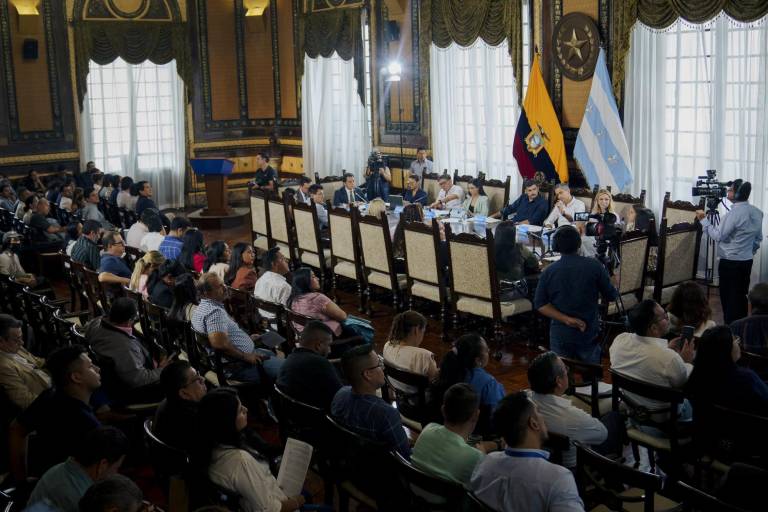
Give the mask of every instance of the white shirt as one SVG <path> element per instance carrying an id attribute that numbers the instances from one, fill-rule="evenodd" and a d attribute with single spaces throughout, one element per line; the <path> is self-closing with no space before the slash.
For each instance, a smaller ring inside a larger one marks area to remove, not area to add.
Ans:
<path id="1" fill-rule="evenodd" d="M 225 278 L 225 276 L 229 269 L 229 263 L 218 262 L 210 266 L 208 273 L 213 273 L 219 276 L 223 281 Z"/>
<path id="2" fill-rule="evenodd" d="M 575 213 L 586 212 L 586 205 L 580 200 L 572 196 L 571 202 L 565 205 L 564 211 L 562 214 L 556 204 L 555 206 L 549 215 L 544 221 L 544 225 L 549 225 L 558 226 L 569 225 L 573 222 L 567 220 L 564 215 L 565 213 L 573 219 Z"/>
<path id="3" fill-rule="evenodd" d="M 564 467 L 551 463 L 547 460 L 548 452 L 540 450 L 512 450 L 508 449 L 503 452 L 493 452 L 484 457 L 476 468 L 471 479 L 470 487 L 480 500 L 495 510 L 509 512 L 584 512 L 584 507 L 576 486 L 573 474 Z M 524 454 L 524 456 L 510 456 L 507 452 Z"/>
<path id="4" fill-rule="evenodd" d="M 165 236 L 158 232 L 149 232 L 142 237 L 139 247 L 143 252 L 155 251 L 159 250 L 159 247 L 163 240 L 164 240 Z"/>
<path id="5" fill-rule="evenodd" d="M 116 201 L 118 208 L 125 208 L 129 210 L 135 211 L 136 203 L 138 199 L 138 196 L 132 196 L 129 191 L 120 191 L 116 197 Z"/>
<path id="6" fill-rule="evenodd" d="M 454 184 L 447 193 L 442 187 L 438 195 L 438 200 L 441 201 L 446 209 L 461 207 L 463 202 L 464 197 L 464 193 L 463 189 L 459 186 Z M 444 201 L 445 197 L 449 195 L 456 195 L 459 197 L 457 199 L 453 199 L 447 202 Z"/>
<path id="7" fill-rule="evenodd" d="M 259 299 L 280 304 L 286 307 L 291 293 L 291 286 L 287 281 L 285 277 L 272 271 L 266 271 L 256 282 L 254 289 L 254 296 Z M 274 319 L 275 315 L 259 309 L 259 313 L 265 318 Z"/>
<path id="8" fill-rule="evenodd" d="M 282 507 L 281 501 L 287 498 L 269 469 L 267 463 L 259 460 L 245 450 L 225 446 L 214 450 L 208 472 L 209 477 L 213 483 L 236 493 L 240 496 L 240 508 L 247 512 L 279 512 Z"/>
<path id="9" fill-rule="evenodd" d="M 595 445 L 601 444 L 607 439 L 608 431 L 604 424 L 598 419 L 593 417 L 581 409 L 573 405 L 569 399 L 551 394 L 541 394 L 530 391 L 531 399 L 537 404 L 538 412 L 543 419 L 549 431 L 569 437 L 571 443 L 578 441 L 588 444 Z M 576 449 L 572 447 L 562 454 L 562 462 L 565 467 L 571 468 L 576 466 Z"/>
<path id="10" fill-rule="evenodd" d="M 137 221 L 132 224 L 127 233 L 126 238 L 126 245 L 137 248 L 141 248 L 141 243 L 144 237 L 149 231 L 147 226 L 141 222 Z"/>
<path id="11" fill-rule="evenodd" d="M 668 347 L 668 343 L 665 339 L 639 336 L 633 333 L 623 333 L 616 337 L 609 351 L 610 356 L 611 368 L 626 375 L 648 383 L 675 388 L 681 388 L 687 381 L 693 366 L 685 362 L 678 353 Z M 626 393 L 637 403 L 650 409 L 662 409 L 669 406 L 665 403 L 639 397 L 630 393 Z"/>

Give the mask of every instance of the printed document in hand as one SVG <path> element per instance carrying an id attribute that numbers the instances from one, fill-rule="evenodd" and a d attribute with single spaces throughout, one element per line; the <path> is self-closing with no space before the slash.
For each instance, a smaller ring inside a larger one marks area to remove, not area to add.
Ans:
<path id="1" fill-rule="evenodd" d="M 293 438 L 288 438 L 278 473 L 277 482 L 280 487 L 287 496 L 291 497 L 301 494 L 310 463 L 313 451 L 313 447 L 309 444 Z"/>

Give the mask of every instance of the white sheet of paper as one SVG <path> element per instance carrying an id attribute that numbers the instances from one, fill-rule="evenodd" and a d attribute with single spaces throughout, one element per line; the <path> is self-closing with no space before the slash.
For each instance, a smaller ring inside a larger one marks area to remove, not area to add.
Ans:
<path id="1" fill-rule="evenodd" d="M 610 395 L 612 391 L 612 385 L 602 381 L 598 381 L 598 395 Z M 587 396 L 591 395 L 591 384 L 586 386 L 576 387 L 574 390 L 576 394 L 587 395 Z"/>
<path id="2" fill-rule="evenodd" d="M 309 444 L 293 438 L 288 438 L 280 466 L 277 479 L 278 484 L 285 494 L 290 497 L 299 495 L 303 488 L 313 451 L 313 447 Z"/>

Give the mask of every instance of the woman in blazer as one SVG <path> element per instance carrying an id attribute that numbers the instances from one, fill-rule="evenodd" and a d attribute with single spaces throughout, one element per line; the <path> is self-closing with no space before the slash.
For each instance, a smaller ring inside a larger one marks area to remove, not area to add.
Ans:
<path id="1" fill-rule="evenodd" d="M 488 216 L 489 212 L 489 200 L 483 189 L 482 181 L 479 179 L 474 179 L 468 186 L 468 194 L 462 205 L 467 212 L 475 216 Z"/>

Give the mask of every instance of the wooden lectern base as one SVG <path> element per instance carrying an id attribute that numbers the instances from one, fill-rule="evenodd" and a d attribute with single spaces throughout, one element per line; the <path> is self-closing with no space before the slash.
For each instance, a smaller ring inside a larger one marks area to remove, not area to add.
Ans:
<path id="1" fill-rule="evenodd" d="M 204 209 L 196 210 L 188 215 L 188 219 L 192 225 L 200 229 L 226 229 L 240 226 L 247 222 L 250 222 L 250 212 L 249 208 L 228 208 L 230 213 L 222 215 L 212 215 Z"/>

